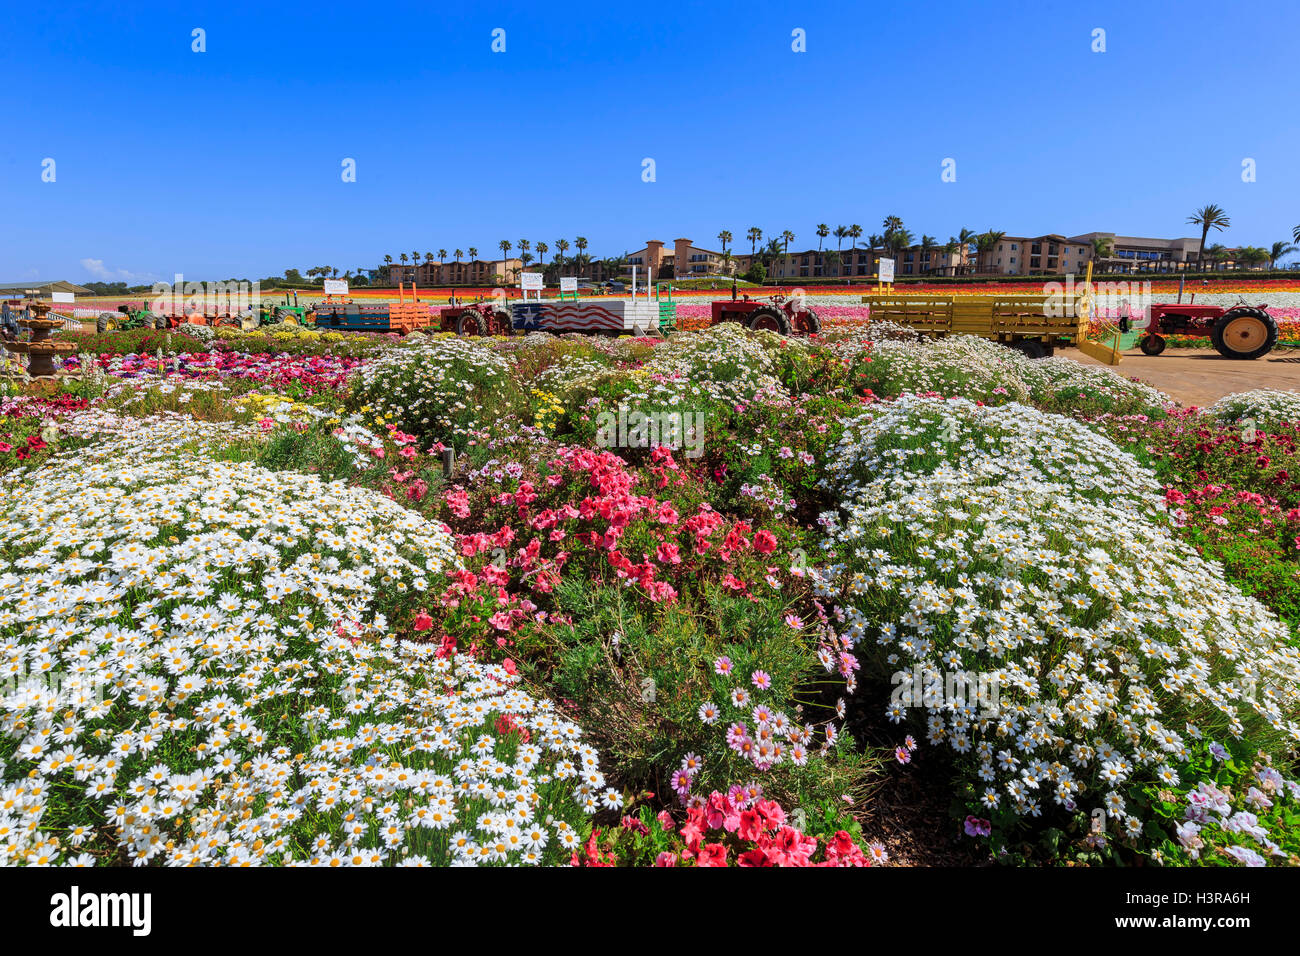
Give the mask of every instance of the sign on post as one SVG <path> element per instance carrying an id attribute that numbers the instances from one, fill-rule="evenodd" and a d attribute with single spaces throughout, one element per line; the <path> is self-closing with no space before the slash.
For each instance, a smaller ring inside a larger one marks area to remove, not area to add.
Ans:
<path id="1" fill-rule="evenodd" d="M 560 289 L 561 293 L 570 292 L 576 293 L 577 289 L 577 277 L 560 277 Z"/>
<path id="2" fill-rule="evenodd" d="M 56 291 L 51 293 L 52 302 L 58 304 L 70 304 L 75 302 L 75 293 L 67 292 L 60 292 Z"/>
<path id="3" fill-rule="evenodd" d="M 348 295 L 348 282 L 345 280 L 334 280 L 328 279 L 324 281 L 324 293 L 328 295 Z"/>
<path id="4" fill-rule="evenodd" d="M 521 282 L 521 289 L 526 292 L 531 291 L 541 292 L 543 288 L 543 276 L 541 273 L 529 272 L 522 272 L 520 276 Z"/>
<path id="5" fill-rule="evenodd" d="M 895 260 L 891 258 L 882 258 L 878 260 L 878 273 L 877 278 L 879 283 L 893 283 L 895 280 Z"/>

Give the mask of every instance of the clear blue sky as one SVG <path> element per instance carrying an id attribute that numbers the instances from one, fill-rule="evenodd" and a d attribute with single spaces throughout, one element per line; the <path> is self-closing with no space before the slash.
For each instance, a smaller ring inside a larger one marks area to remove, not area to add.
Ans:
<path id="1" fill-rule="evenodd" d="M 815 225 L 861 223 L 868 234 L 894 213 L 915 233 L 945 239 L 963 227 L 1021 233 L 1106 231 L 1167 237 L 1198 234 L 1184 219 L 1211 201 L 1226 207 L 1233 225 L 1217 242 L 1267 246 L 1300 223 L 1300 133 L 1295 83 L 1300 4 L 1240 2 L 942 2 L 889 4 L 713 2 L 704 5 L 585 3 L 291 3 L 9 4 L 1 20 L 5 133 L 0 146 L 0 279 L 121 279 L 258 277 L 325 264 L 344 269 L 375 265 L 387 253 L 475 247 L 495 255 L 498 240 L 588 237 L 592 255 L 608 255 L 684 235 L 713 248 L 723 227 L 744 250 L 746 228 L 796 232 L 795 247 L 816 246 Z M 340 180 L 344 157 L 357 160 L 357 182 Z M 190 51 L 195 27 L 206 29 L 207 53 Z M 492 31 L 506 29 L 506 53 L 491 53 Z M 794 28 L 805 29 L 807 53 L 791 52 Z M 941 182 L 943 159 L 956 160 L 956 183 Z M 1092 30 L 1106 30 L 1106 53 L 1092 53 Z M 56 160 L 56 182 L 40 181 L 45 157 Z M 645 156 L 656 160 L 656 182 L 640 179 Z M 1242 159 L 1257 163 L 1257 181 L 1242 182 Z"/>

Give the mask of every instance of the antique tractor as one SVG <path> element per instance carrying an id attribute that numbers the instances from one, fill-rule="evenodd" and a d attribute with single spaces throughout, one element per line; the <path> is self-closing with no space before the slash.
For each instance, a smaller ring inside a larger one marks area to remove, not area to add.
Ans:
<path id="1" fill-rule="evenodd" d="M 801 298 L 787 297 L 779 294 L 762 299 L 751 299 L 747 294 L 738 298 L 736 287 L 733 283 L 731 299 L 712 301 L 711 306 L 711 323 L 715 325 L 724 322 L 739 322 L 754 330 L 766 329 L 783 335 L 798 334 L 817 334 L 821 329 L 821 322 L 816 312 L 804 304 Z"/>
<path id="2" fill-rule="evenodd" d="M 125 303 L 118 306 L 117 312 L 103 312 L 97 317 L 96 330 L 101 334 L 112 331 L 127 331 L 137 329 L 150 329 L 163 330 L 176 327 L 179 323 L 172 318 L 156 314 L 146 309 L 137 308 Z"/>
<path id="3" fill-rule="evenodd" d="M 462 303 L 453 296 L 450 300 L 451 304 L 438 311 L 440 329 L 462 335 L 490 336 L 495 335 L 511 335 L 513 331 L 511 311 L 490 300 Z"/>
<path id="4" fill-rule="evenodd" d="M 259 304 L 255 313 L 247 314 L 240 317 L 240 325 L 247 329 L 274 323 L 305 326 L 310 324 L 314 316 L 312 306 L 299 304 L 296 290 L 292 294 L 292 305 L 290 299 L 290 293 L 285 292 L 283 304 L 271 304 L 265 301 Z"/>
<path id="5" fill-rule="evenodd" d="M 1227 309 L 1209 304 L 1160 303 L 1149 306 L 1145 311 L 1145 323 L 1139 345 L 1143 353 L 1150 356 L 1158 355 L 1167 347 L 1165 336 L 1173 334 L 1209 338 L 1212 345 L 1224 357 L 1235 359 L 1254 359 L 1266 354 L 1275 346 L 1278 338 L 1278 324 L 1266 311 L 1267 305 L 1249 306 L 1242 303 Z M 1120 320 L 1120 330 L 1128 332 L 1132 323 L 1126 316 Z"/>

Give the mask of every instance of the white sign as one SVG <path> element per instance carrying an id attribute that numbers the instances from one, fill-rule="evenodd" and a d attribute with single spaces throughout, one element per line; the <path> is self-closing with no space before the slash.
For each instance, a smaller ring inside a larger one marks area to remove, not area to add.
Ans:
<path id="1" fill-rule="evenodd" d="M 525 291 L 542 291 L 543 287 L 543 277 L 542 273 L 524 272 L 520 274 L 521 282 L 521 288 Z"/>
<path id="2" fill-rule="evenodd" d="M 68 292 L 56 292 L 52 292 L 52 301 L 55 303 L 65 303 L 69 304 L 75 302 L 75 294 Z"/>
<path id="3" fill-rule="evenodd" d="M 882 258 L 878 260 L 878 281 L 882 283 L 893 283 L 895 280 L 895 260 L 891 258 Z"/>
<path id="4" fill-rule="evenodd" d="M 562 293 L 569 292 L 577 292 L 577 277 L 560 277 L 560 290 Z"/>
<path id="5" fill-rule="evenodd" d="M 348 282 L 345 280 L 336 280 L 326 279 L 324 282 L 324 293 L 328 295 L 348 295 Z"/>

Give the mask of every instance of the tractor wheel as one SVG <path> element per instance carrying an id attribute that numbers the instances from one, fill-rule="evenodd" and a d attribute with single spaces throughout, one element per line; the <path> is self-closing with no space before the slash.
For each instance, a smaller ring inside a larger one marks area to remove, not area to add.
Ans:
<path id="1" fill-rule="evenodd" d="M 280 308 L 275 311 L 274 315 L 277 322 L 287 325 L 295 325 L 299 324 L 297 315 L 293 312 L 286 308 Z"/>
<path id="2" fill-rule="evenodd" d="M 496 335 L 509 336 L 513 334 L 512 316 L 510 311 L 502 309 L 497 309 L 492 312 L 490 324 L 490 333 Z"/>
<path id="3" fill-rule="evenodd" d="M 1166 341 L 1162 336 L 1155 334 L 1149 334 L 1140 341 L 1139 346 L 1142 352 L 1149 356 L 1155 356 L 1163 352 L 1167 345 Z"/>
<path id="4" fill-rule="evenodd" d="M 98 333 L 102 334 L 116 329 L 118 325 L 118 313 L 108 312 L 103 312 L 97 317 L 96 328 Z"/>
<path id="5" fill-rule="evenodd" d="M 1277 342 L 1278 328 L 1275 320 L 1260 308 L 1240 307 L 1228 311 L 1216 322 L 1211 336 L 1214 347 L 1225 357 L 1244 360 L 1257 358 L 1269 352 Z"/>
<path id="6" fill-rule="evenodd" d="M 486 321 L 482 315 L 471 311 L 467 311 L 460 314 L 455 320 L 455 333 L 463 336 L 483 336 L 487 334 Z"/>
<path id="7" fill-rule="evenodd" d="M 789 320 L 783 312 L 771 307 L 761 307 L 750 314 L 748 325 L 751 330 L 769 330 L 785 336 L 790 335 L 791 331 Z"/>
<path id="8" fill-rule="evenodd" d="M 160 331 L 164 331 L 168 329 L 168 324 L 167 320 L 164 316 L 150 313 L 146 318 L 146 322 L 152 321 L 154 329 Z"/>
<path id="9" fill-rule="evenodd" d="M 822 326 L 820 318 L 813 309 L 808 308 L 796 313 L 793 325 L 794 331 L 799 334 L 814 335 L 820 333 Z"/>

